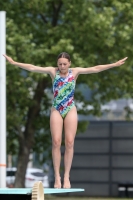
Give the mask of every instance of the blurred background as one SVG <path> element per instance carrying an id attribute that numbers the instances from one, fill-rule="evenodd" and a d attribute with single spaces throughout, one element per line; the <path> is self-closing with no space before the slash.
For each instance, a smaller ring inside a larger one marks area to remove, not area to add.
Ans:
<path id="1" fill-rule="evenodd" d="M 71 172 L 71 183 L 73 188 L 85 188 L 85 191 L 79 195 L 86 197 L 133 197 L 133 91 L 133 61 L 132 57 L 133 53 L 133 1 L 103 0 L 31 0 L 8 0 L 4 1 L 0 0 L 0 10 L 6 11 L 6 54 L 12 57 L 15 61 L 32 64 L 43 67 L 48 66 L 56 66 L 57 56 L 60 52 L 66 51 L 71 55 L 72 67 L 91 67 L 96 65 L 113 63 L 125 57 L 129 58 L 123 66 L 111 69 L 97 74 L 81 75 L 78 78 L 76 87 L 75 100 L 78 112 L 78 127 L 77 136 L 75 142 L 75 152 Z M 26 71 L 10 64 L 6 62 L 7 104 L 7 175 L 6 179 L 8 187 L 32 187 L 35 181 L 39 180 L 43 181 L 44 187 L 53 187 L 54 180 L 51 153 L 51 137 L 49 127 L 49 118 L 52 99 L 52 83 L 50 77 L 45 74 L 39 74 Z M 63 160 L 64 144 L 62 140 L 62 155 L 61 172 L 63 175 Z M 67 194 L 70 196 L 74 194 Z"/>

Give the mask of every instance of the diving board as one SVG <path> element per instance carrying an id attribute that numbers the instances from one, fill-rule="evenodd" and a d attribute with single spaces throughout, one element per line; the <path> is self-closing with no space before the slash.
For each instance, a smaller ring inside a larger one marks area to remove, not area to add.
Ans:
<path id="1" fill-rule="evenodd" d="M 77 188 L 72 188 L 68 189 L 60 188 L 62 189 L 50 188 L 43 188 L 43 185 L 41 181 L 39 181 L 34 184 L 33 188 L 0 188 L 0 198 L 2 195 L 2 199 L 4 200 L 3 196 L 5 196 L 5 200 L 6 198 L 6 196 L 11 196 L 16 195 L 16 196 L 20 195 L 24 196 L 26 195 L 31 196 L 30 200 L 44 200 L 44 195 L 47 194 L 54 194 L 74 192 L 83 192 L 84 190 L 85 189 Z M 25 199 L 24 197 L 23 199 Z"/>
<path id="2" fill-rule="evenodd" d="M 22 188 L 24 189 L 18 188 L 4 188 L 0 189 L 0 194 L 30 194 L 32 193 L 32 189 L 31 188 L 27 189 L 29 188 Z M 60 189 L 50 188 L 45 188 L 44 191 L 45 194 L 50 194 L 61 193 L 76 192 L 82 192 L 85 190 L 83 189 L 72 188 L 70 189 L 62 189 L 64 188 Z"/>

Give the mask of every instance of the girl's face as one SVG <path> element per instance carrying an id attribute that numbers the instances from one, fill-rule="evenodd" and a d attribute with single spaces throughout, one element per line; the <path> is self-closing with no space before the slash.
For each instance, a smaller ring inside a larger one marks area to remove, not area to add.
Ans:
<path id="1" fill-rule="evenodd" d="M 67 58 L 59 58 L 57 62 L 57 65 L 59 70 L 62 74 L 66 74 L 68 72 L 68 68 L 69 68 L 71 64 L 71 60 L 70 62 Z"/>

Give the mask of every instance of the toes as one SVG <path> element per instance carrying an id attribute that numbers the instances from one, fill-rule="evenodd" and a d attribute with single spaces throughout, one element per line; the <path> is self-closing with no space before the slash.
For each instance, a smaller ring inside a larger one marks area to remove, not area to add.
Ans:
<path id="1" fill-rule="evenodd" d="M 64 183 L 63 188 L 66 189 L 70 189 L 71 188 L 70 181 L 68 180 L 66 181 L 64 181 Z"/>
<path id="2" fill-rule="evenodd" d="M 54 189 L 55 188 L 56 188 L 60 189 L 61 187 L 61 182 L 60 177 L 59 179 L 55 179 Z"/>

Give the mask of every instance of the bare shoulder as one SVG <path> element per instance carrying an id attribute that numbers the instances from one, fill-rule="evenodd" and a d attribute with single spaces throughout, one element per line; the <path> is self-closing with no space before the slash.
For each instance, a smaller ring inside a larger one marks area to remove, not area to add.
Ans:
<path id="1" fill-rule="evenodd" d="M 77 77 L 79 74 L 88 74 L 95 73 L 95 68 L 93 67 L 86 67 L 88 68 L 80 67 L 74 67 L 76 68 L 72 68 L 73 73 L 76 74 Z"/>
<path id="2" fill-rule="evenodd" d="M 71 68 L 72 72 L 74 73 L 78 73 L 83 70 L 85 69 L 81 67 L 73 67 L 75 68 Z"/>
<path id="3" fill-rule="evenodd" d="M 48 66 L 50 67 L 42 67 L 43 69 L 42 70 L 45 74 L 45 72 L 49 73 L 53 73 L 56 72 L 57 68 L 56 70 L 56 67 Z"/>
<path id="4" fill-rule="evenodd" d="M 58 69 L 57 67 L 47 67 L 44 69 L 48 70 L 49 75 L 51 76 L 52 80 L 55 78 L 56 73 Z"/>
<path id="5" fill-rule="evenodd" d="M 57 70 L 57 67 L 47 66 L 49 67 L 40 67 L 36 66 L 34 69 L 35 72 L 43 73 L 48 74 L 50 75 L 52 79 L 54 78 Z"/>
<path id="6" fill-rule="evenodd" d="M 77 79 L 78 75 L 78 70 L 76 66 L 75 68 L 71 68 L 72 72 L 73 75 L 75 80 Z"/>

